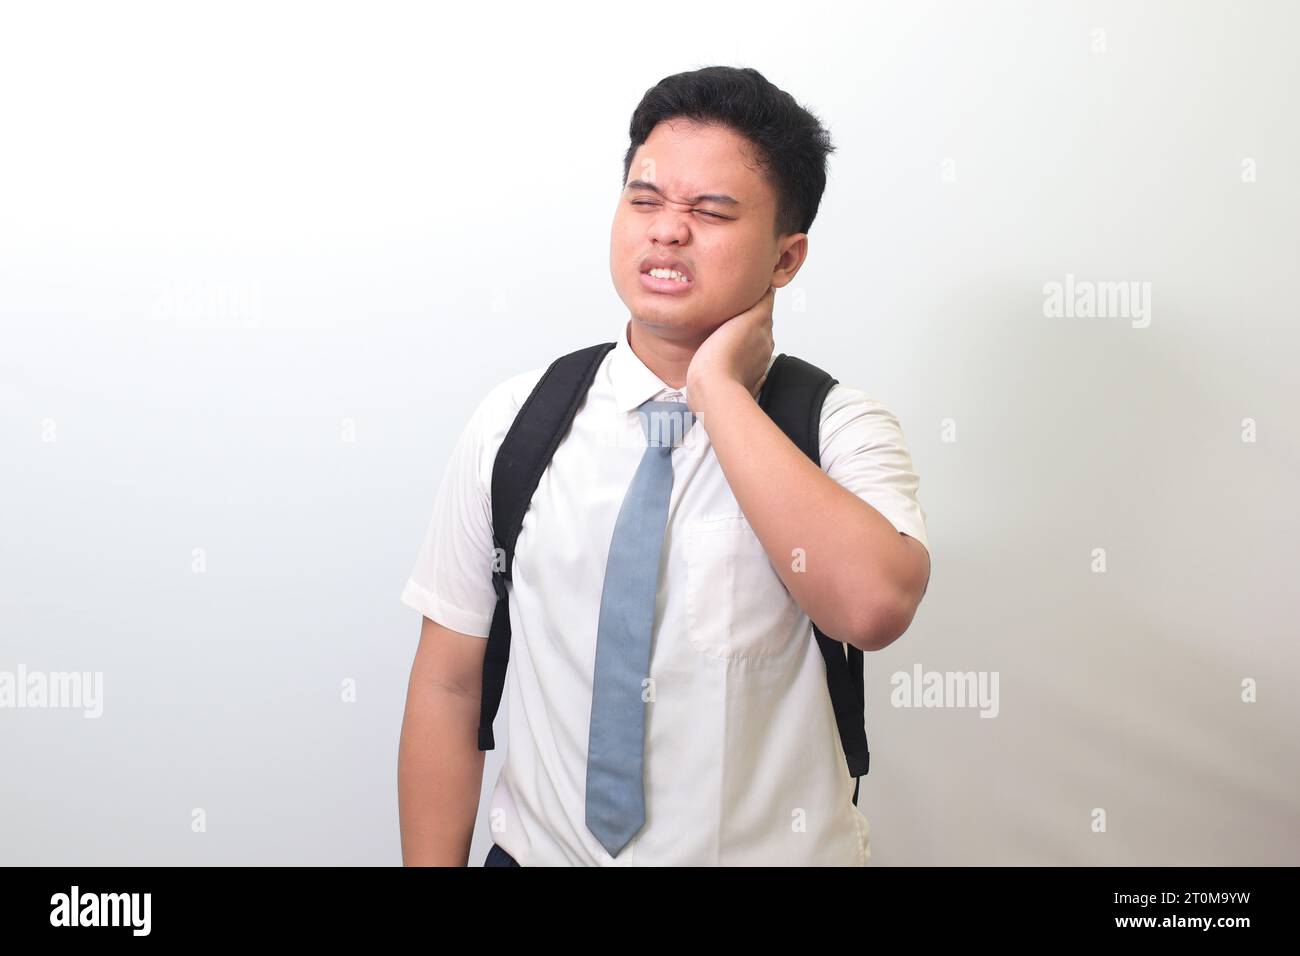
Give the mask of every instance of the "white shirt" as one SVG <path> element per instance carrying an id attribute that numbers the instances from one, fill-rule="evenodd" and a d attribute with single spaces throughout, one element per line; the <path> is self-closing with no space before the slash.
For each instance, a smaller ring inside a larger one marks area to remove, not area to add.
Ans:
<path id="1" fill-rule="evenodd" d="M 647 399 L 684 400 L 685 391 L 667 387 L 631 350 L 627 320 L 534 494 L 517 542 L 510 587 L 511 643 L 504 711 L 506 759 L 491 797 L 492 838 L 523 866 L 866 865 L 870 855 L 868 820 L 852 802 L 853 783 L 840 742 L 821 656 L 808 619 L 787 591 L 725 481 L 701 417 L 672 455 L 674 474 L 659 582 L 650 666 L 653 700 L 646 704 L 644 764 L 646 822 L 617 857 L 611 857 L 585 825 L 586 764 L 598 619 L 605 567 L 617 515 L 647 442 L 636 408 Z M 518 409 L 545 371 L 545 365 L 510 378 L 490 391 L 474 411 L 451 456 L 417 560 L 401 595 L 404 603 L 451 630 L 486 638 L 497 599 L 492 582 L 491 479 L 494 458 Z M 899 530 L 928 545 L 916 475 L 896 417 L 863 391 L 836 384 L 823 405 L 820 433 L 821 466 L 829 476 L 876 508 Z"/>

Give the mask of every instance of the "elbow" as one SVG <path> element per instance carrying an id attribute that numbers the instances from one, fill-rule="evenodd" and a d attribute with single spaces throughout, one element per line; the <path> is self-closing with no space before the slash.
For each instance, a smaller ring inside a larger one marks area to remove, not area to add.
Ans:
<path id="1" fill-rule="evenodd" d="M 904 569 L 894 586 L 872 589 L 873 596 L 866 607 L 861 608 L 854 619 L 857 626 L 852 628 L 853 640 L 849 643 L 863 651 L 877 651 L 889 646 L 907 631 L 928 588 L 930 569 L 928 552 L 915 540 L 904 535 L 899 538 L 909 547 L 907 561 L 899 560 Z"/>
<path id="2" fill-rule="evenodd" d="M 892 644 L 907 631 L 915 614 L 916 605 L 901 599 L 875 602 L 857 616 L 857 626 L 851 629 L 849 638 L 846 642 L 864 652 L 879 651 Z"/>

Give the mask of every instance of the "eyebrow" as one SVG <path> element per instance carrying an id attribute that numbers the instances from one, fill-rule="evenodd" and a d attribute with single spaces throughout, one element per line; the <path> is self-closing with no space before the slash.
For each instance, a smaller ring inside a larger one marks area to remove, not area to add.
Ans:
<path id="1" fill-rule="evenodd" d="M 701 194 L 688 201 L 695 203 L 706 201 L 727 205 L 740 205 L 739 201 L 729 195 L 721 194 Z M 663 193 L 656 185 L 650 182 L 639 180 L 633 180 L 627 183 L 625 190 L 646 190 L 654 192 L 662 197 Z"/>

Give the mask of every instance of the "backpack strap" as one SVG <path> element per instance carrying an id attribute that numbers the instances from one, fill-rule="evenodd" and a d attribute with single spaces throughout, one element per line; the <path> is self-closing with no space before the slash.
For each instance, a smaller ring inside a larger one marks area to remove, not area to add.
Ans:
<path id="1" fill-rule="evenodd" d="M 820 420 L 824 400 L 837 380 L 819 368 L 796 357 L 781 353 L 771 365 L 757 402 L 795 445 L 820 467 Z M 850 776 L 856 778 L 853 801 L 857 805 L 861 777 L 869 771 L 869 751 L 865 728 L 865 703 L 863 651 L 829 637 L 813 623 L 813 630 L 826 666 L 827 682 L 842 746 L 845 754 Z"/>
<path id="2" fill-rule="evenodd" d="M 547 369 L 515 417 L 496 456 L 492 473 L 493 582 L 497 598 L 485 651 L 478 743 L 478 750 L 494 750 L 493 724 L 500 704 L 509 657 L 511 634 L 507 583 L 511 578 L 515 547 L 527 509 L 542 476 L 560 442 L 564 439 L 606 353 L 617 343 L 607 342 L 573 352 L 555 360 Z"/>

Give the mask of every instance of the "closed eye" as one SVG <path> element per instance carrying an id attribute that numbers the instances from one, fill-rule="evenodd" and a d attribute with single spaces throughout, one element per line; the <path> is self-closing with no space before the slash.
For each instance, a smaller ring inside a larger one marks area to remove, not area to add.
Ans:
<path id="1" fill-rule="evenodd" d="M 701 213 L 701 214 L 725 221 L 729 218 L 706 210 L 694 210 Z M 659 205 L 652 201 L 640 200 L 633 200 L 630 205 L 651 206 Z"/>

